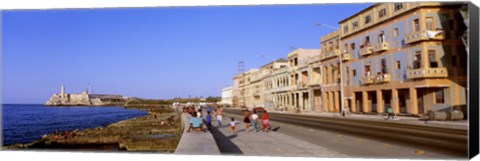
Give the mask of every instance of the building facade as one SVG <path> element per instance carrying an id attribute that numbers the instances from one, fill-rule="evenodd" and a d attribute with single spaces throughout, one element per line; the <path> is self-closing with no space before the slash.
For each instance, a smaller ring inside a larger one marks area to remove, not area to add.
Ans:
<path id="1" fill-rule="evenodd" d="M 374 113 L 383 113 L 387 107 L 392 107 L 396 113 L 416 115 L 424 114 L 429 111 L 444 110 L 466 105 L 466 55 L 465 48 L 459 38 L 458 32 L 465 29 L 458 9 L 460 5 L 444 3 L 417 2 L 413 3 L 382 3 L 374 5 L 340 22 L 340 40 L 339 49 L 350 58 L 344 62 L 342 76 L 345 83 L 345 103 L 353 112 Z"/>
<path id="2" fill-rule="evenodd" d="M 219 103 L 230 106 L 233 104 L 233 87 L 231 86 L 227 87 L 222 89 L 221 98 L 221 102 Z"/>
<path id="3" fill-rule="evenodd" d="M 298 49 L 288 54 L 286 62 L 276 62 L 285 64 L 273 68 L 275 62 L 270 63 L 259 69 L 251 70 L 234 77 L 234 84 L 238 82 L 238 92 L 234 93 L 234 97 L 240 97 L 246 107 L 261 106 L 276 110 L 293 111 L 340 112 L 343 107 L 348 107 L 351 112 L 358 113 L 384 113 L 388 107 L 392 107 L 395 113 L 407 115 L 422 115 L 430 111 L 460 109 L 466 112 L 467 60 L 467 53 L 464 43 L 461 38 L 467 28 L 460 13 L 461 3 L 445 2 L 402 2 L 398 3 L 379 3 L 371 6 L 339 22 L 340 29 L 321 37 L 320 49 Z"/>

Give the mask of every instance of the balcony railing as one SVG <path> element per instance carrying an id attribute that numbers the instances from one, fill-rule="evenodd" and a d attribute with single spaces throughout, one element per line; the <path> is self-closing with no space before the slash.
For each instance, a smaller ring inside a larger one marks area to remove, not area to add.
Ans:
<path id="1" fill-rule="evenodd" d="M 448 77 L 448 73 L 446 68 L 442 67 L 438 68 L 428 68 L 412 69 L 408 69 L 407 72 L 407 79 L 413 79 L 430 78 L 443 78 Z"/>
<path id="2" fill-rule="evenodd" d="M 381 75 L 377 75 L 375 79 L 375 83 L 386 83 L 391 81 L 391 75 L 389 74 L 379 74 Z"/>
<path id="3" fill-rule="evenodd" d="M 372 84 L 374 81 L 374 77 L 372 76 L 365 76 L 361 78 L 361 84 L 363 85 Z"/>
<path id="4" fill-rule="evenodd" d="M 340 50 L 336 49 L 335 49 L 331 51 L 326 53 L 326 54 L 323 55 L 322 60 L 331 58 L 337 56 L 341 55 L 340 54 Z"/>
<path id="5" fill-rule="evenodd" d="M 343 53 L 342 56 L 342 61 L 347 61 L 351 59 L 351 54 L 347 53 Z"/>
<path id="6" fill-rule="evenodd" d="M 387 42 L 381 42 L 383 43 L 376 44 L 373 49 L 373 52 L 377 52 L 384 51 L 389 49 L 389 43 Z"/>
<path id="7" fill-rule="evenodd" d="M 411 33 L 405 35 L 405 43 L 407 44 L 425 40 L 442 40 L 445 38 L 443 30 L 421 30 L 423 31 L 419 31 Z"/>
<path id="8" fill-rule="evenodd" d="M 309 84 L 307 85 L 312 86 L 319 85 L 321 81 L 320 82 L 320 78 L 312 78 L 309 82 Z"/>
<path id="9" fill-rule="evenodd" d="M 369 45 L 363 48 L 361 48 L 359 52 L 360 56 L 365 56 L 369 55 L 373 53 L 373 49 L 372 46 Z"/>

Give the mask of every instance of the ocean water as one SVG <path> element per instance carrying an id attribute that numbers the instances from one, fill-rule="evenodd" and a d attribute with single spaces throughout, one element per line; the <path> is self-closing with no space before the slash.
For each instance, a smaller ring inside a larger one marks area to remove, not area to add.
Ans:
<path id="1" fill-rule="evenodd" d="M 4 104 L 2 107 L 2 135 L 3 145 L 7 145 L 19 143 L 28 143 L 41 138 L 45 134 L 53 133 L 57 130 L 60 131 L 91 128 L 105 126 L 119 121 L 141 116 L 146 115 L 146 111 L 131 109 L 126 109 L 122 107 L 97 107 L 83 106 L 61 107 L 56 107 L 40 105 L 30 105 L 8 104 Z"/>

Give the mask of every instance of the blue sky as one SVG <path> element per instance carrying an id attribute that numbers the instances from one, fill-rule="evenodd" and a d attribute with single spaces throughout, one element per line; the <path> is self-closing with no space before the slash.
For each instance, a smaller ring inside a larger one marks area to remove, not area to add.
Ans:
<path id="1" fill-rule="evenodd" d="M 286 57 L 291 47 L 300 48 L 320 48 L 320 36 L 334 31 L 330 28 L 316 26 L 315 23 L 319 22 L 338 27 L 338 22 L 367 7 L 372 4 L 325 4 L 321 5 L 292 5 L 246 6 L 186 7 L 95 9 L 41 10 L 18 10 L 2 11 L 2 103 L 43 103 L 54 93 L 58 93 L 63 83 L 68 93 L 78 93 L 84 90 L 90 82 L 95 93 L 116 94 L 157 99 L 167 99 L 175 97 L 202 96 L 220 96 L 221 89 L 230 85 L 239 61 L 244 61 L 246 70 L 259 67 L 271 61 L 270 59 L 261 57 L 262 54 L 274 59 Z"/>

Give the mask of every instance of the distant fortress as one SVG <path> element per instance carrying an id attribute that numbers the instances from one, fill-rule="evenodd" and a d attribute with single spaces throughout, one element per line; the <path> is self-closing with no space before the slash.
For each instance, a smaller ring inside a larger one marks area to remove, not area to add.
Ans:
<path id="1" fill-rule="evenodd" d="M 65 87 L 66 86 L 62 85 L 60 94 L 53 94 L 53 96 L 44 104 L 47 106 L 115 106 L 117 105 L 122 106 L 127 102 L 127 98 L 121 95 L 99 94 L 89 94 L 88 89 L 83 92 L 79 94 L 69 94 L 65 93 Z"/>

